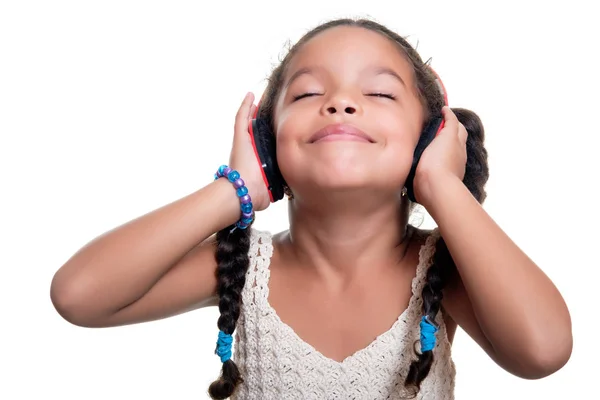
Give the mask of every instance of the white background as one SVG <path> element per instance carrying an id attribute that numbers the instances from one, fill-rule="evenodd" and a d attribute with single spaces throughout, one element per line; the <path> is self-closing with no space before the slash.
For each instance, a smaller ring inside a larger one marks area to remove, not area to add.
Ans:
<path id="1" fill-rule="evenodd" d="M 485 209 L 556 283 L 570 306 L 575 342 L 572 358 L 565 368 L 544 380 L 526 381 L 512 376 L 495 365 L 461 330 L 457 333 L 453 353 L 457 368 L 457 399 L 564 399 L 590 391 L 597 382 L 598 220 L 597 208 L 599 71 L 597 13 L 592 11 L 594 2 L 525 2 L 515 5 L 484 2 L 346 1 L 278 1 L 214 2 L 186 1 L 4 1 L 0 7 L 0 84 L 1 262 L 0 399 L 202 399 L 221 366 L 215 354 L 217 309 L 204 309 L 162 321 L 126 327 L 95 330 L 75 327 L 61 319 L 51 306 L 49 291 L 52 275 L 74 252 L 101 233 L 209 184 L 216 167 L 227 162 L 234 115 L 245 92 L 251 90 L 259 97 L 272 66 L 284 53 L 287 40 L 294 41 L 314 25 L 339 16 L 365 16 L 377 19 L 410 40 L 441 75 L 448 90 L 451 105 L 473 109 L 482 117 L 486 130 L 491 172 Z M 286 205 L 284 200 L 258 216 L 256 228 L 278 231 L 286 228 Z"/>

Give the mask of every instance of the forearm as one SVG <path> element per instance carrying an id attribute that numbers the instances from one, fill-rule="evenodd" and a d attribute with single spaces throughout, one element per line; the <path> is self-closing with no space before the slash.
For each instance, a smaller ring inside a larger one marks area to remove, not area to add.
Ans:
<path id="1" fill-rule="evenodd" d="M 527 363 L 528 359 L 540 363 L 555 363 L 559 360 L 570 355 L 572 338 L 570 316 L 564 300 L 552 282 L 537 266 L 502 230 L 491 218 L 469 192 L 462 182 L 455 177 L 431 183 L 429 198 L 437 200 L 425 206 L 436 222 L 454 260 L 481 330 L 493 347 L 497 357 L 504 363 Z"/>
<path id="2" fill-rule="evenodd" d="M 89 314 L 105 315 L 118 310 L 137 300 L 150 290 L 157 281 L 180 259 L 195 246 L 217 231 L 235 222 L 240 214 L 239 203 L 231 184 L 224 180 L 218 180 L 199 190 L 131 221 L 100 236 L 82 248 L 61 267 L 53 279 L 51 291 L 53 297 L 58 303 L 77 304 Z"/>

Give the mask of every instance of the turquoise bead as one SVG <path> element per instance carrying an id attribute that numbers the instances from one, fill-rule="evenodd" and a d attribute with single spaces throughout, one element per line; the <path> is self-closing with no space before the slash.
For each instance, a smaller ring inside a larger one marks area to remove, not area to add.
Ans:
<path id="1" fill-rule="evenodd" d="M 241 197 L 245 195 L 248 194 L 248 190 L 247 187 L 243 186 L 237 189 L 237 194 L 240 198 Z"/>
<path id="2" fill-rule="evenodd" d="M 238 179 L 240 178 L 240 174 L 236 171 L 235 170 L 231 172 L 230 172 L 227 177 L 230 182 L 232 183 Z"/>

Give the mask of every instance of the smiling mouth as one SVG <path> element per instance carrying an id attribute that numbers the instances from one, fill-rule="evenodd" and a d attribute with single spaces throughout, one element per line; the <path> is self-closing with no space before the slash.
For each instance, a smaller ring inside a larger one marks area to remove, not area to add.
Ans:
<path id="1" fill-rule="evenodd" d="M 309 143 L 329 142 L 338 141 L 347 141 L 369 143 L 374 143 L 375 141 L 368 135 L 359 129 L 351 125 L 345 124 L 330 124 L 314 133 L 310 138 Z"/>

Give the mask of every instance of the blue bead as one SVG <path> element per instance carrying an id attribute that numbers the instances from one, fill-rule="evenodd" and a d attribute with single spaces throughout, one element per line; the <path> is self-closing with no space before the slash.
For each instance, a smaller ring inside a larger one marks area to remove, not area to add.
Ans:
<path id="1" fill-rule="evenodd" d="M 253 208 L 253 207 L 252 203 L 248 203 L 246 204 L 242 204 L 241 206 L 241 210 L 246 213 L 248 213 L 252 212 Z"/>
<path id="2" fill-rule="evenodd" d="M 253 218 L 243 218 L 241 219 L 242 223 L 246 224 L 250 224 L 253 220 Z"/>
<path id="3" fill-rule="evenodd" d="M 222 176 L 224 172 L 227 167 L 227 165 L 221 165 L 218 169 L 218 173 Z"/>
<path id="4" fill-rule="evenodd" d="M 237 194 L 240 198 L 241 197 L 245 195 L 248 194 L 248 190 L 247 187 L 244 186 L 237 189 Z"/>
<path id="5" fill-rule="evenodd" d="M 227 177 L 230 182 L 232 183 L 238 179 L 240 178 L 240 176 L 238 172 L 234 170 L 230 172 Z"/>

